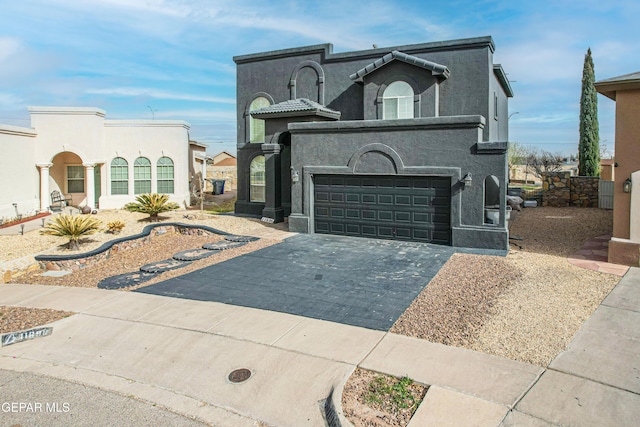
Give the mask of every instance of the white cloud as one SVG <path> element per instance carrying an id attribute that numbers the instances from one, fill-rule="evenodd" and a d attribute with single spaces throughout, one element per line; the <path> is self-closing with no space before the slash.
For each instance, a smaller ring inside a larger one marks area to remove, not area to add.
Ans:
<path id="1" fill-rule="evenodd" d="M 22 49 L 22 44 L 19 39 L 11 37 L 0 37 L 0 62 L 7 60 L 10 57 L 18 53 Z"/>

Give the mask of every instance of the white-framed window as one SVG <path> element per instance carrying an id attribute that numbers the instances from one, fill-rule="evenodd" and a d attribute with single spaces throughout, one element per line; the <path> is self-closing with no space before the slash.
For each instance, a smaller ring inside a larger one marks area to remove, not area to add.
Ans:
<path id="1" fill-rule="evenodd" d="M 414 101 L 414 93 L 412 87 L 407 83 L 403 81 L 395 81 L 386 88 L 383 94 L 383 119 L 388 120 L 397 119 L 414 118 L 414 109 L 413 105 Z"/>
<path id="2" fill-rule="evenodd" d="M 134 194 L 142 194 L 151 193 L 151 163 L 149 159 L 145 157 L 138 157 L 134 162 Z"/>
<path id="3" fill-rule="evenodd" d="M 167 157 L 161 157 L 157 163 L 157 192 L 164 194 L 174 194 L 174 164 L 171 158 Z"/>
<path id="4" fill-rule="evenodd" d="M 265 124 L 264 120 L 258 119 L 251 117 L 249 125 L 250 127 L 250 142 L 253 143 L 259 142 L 260 143 L 264 142 L 265 136 Z M 251 102 L 249 111 L 253 111 L 258 110 L 262 108 L 268 107 L 270 103 L 268 99 L 264 97 L 257 97 Z"/>
<path id="5" fill-rule="evenodd" d="M 80 165 L 67 165 L 66 170 L 67 193 L 71 194 L 76 193 L 85 193 L 85 170 L 84 166 Z"/>
<path id="6" fill-rule="evenodd" d="M 266 185 L 265 174 L 265 156 L 259 155 L 253 159 L 250 165 L 250 202 L 265 202 L 265 189 Z"/>
<path id="7" fill-rule="evenodd" d="M 113 195 L 124 195 L 128 194 L 128 163 L 125 159 L 120 157 L 117 157 L 112 160 L 110 167 L 111 193 Z"/>

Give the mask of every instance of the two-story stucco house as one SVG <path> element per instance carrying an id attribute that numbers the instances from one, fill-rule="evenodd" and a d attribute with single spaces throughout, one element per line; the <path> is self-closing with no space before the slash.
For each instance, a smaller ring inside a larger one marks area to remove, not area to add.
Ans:
<path id="1" fill-rule="evenodd" d="M 330 43 L 233 57 L 237 67 L 238 170 L 238 197 L 235 213 L 268 217 L 279 223 L 287 218 L 290 231 L 418 241 L 465 247 L 508 249 L 506 192 L 508 123 L 508 98 L 514 95 L 501 65 L 493 63 L 494 43 L 491 36 L 333 54 Z"/>

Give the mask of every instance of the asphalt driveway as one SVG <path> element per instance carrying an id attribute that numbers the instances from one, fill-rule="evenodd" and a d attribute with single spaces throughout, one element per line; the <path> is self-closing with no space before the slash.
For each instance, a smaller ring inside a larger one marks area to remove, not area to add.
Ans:
<path id="1" fill-rule="evenodd" d="M 230 304 L 282 312 L 378 330 L 388 330 L 455 251 L 452 247 L 418 243 L 324 235 L 300 234 L 275 245 L 253 252 L 174 278 L 136 290 L 143 293 Z"/>

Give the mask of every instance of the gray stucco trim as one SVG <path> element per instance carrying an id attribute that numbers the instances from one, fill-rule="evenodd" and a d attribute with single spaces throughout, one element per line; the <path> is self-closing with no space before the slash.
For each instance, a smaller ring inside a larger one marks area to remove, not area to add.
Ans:
<path id="1" fill-rule="evenodd" d="M 465 116 L 446 116 L 422 118 L 390 120 L 359 120 L 349 121 L 325 122 L 289 123 L 288 128 L 291 133 L 300 133 L 311 132 L 316 133 L 325 131 L 334 133 L 338 132 L 369 131 L 391 130 L 401 128 L 428 130 L 453 128 L 457 129 L 474 128 L 478 128 L 483 129 L 486 121 L 484 117 L 479 115 L 469 115 Z"/>
<path id="2" fill-rule="evenodd" d="M 325 56 L 325 62 L 330 62 L 333 60 L 341 60 L 357 58 L 373 58 L 378 57 L 382 54 L 391 52 L 395 50 L 407 53 L 423 53 L 432 51 L 434 52 L 446 50 L 450 50 L 489 47 L 492 53 L 495 51 L 495 45 L 491 35 L 471 38 L 458 39 L 417 44 L 388 47 L 356 51 L 337 53 L 333 54 L 333 45 L 329 43 L 257 53 L 234 56 L 233 59 L 236 64 L 240 64 L 261 61 L 267 59 L 276 59 L 317 53 Z"/>
<path id="3" fill-rule="evenodd" d="M 493 69 L 494 69 L 494 73 L 496 77 L 500 83 L 508 98 L 509 97 L 513 97 L 514 93 L 504 70 L 500 64 L 494 64 Z"/>
<path id="4" fill-rule="evenodd" d="M 304 68 L 311 68 L 316 72 L 318 89 L 318 103 L 325 105 L 324 94 L 324 90 L 325 78 L 324 71 L 321 65 L 314 61 L 310 60 L 306 60 L 297 65 L 292 73 L 289 84 L 290 88 L 290 99 L 292 100 L 297 98 L 297 78 L 300 71 Z"/>
<path id="5" fill-rule="evenodd" d="M 504 141 L 500 142 L 495 141 L 493 142 L 478 142 L 477 147 L 477 152 L 480 154 L 488 154 L 505 153 L 508 149 L 508 142 Z"/>
<path id="6" fill-rule="evenodd" d="M 350 75 L 351 79 L 357 82 L 363 82 L 365 76 L 381 68 L 394 60 L 398 60 L 411 65 L 425 69 L 431 72 L 432 75 L 440 76 L 445 79 L 449 77 L 450 73 L 449 69 L 444 65 L 439 64 L 423 59 L 395 50 L 388 54 Z"/>

